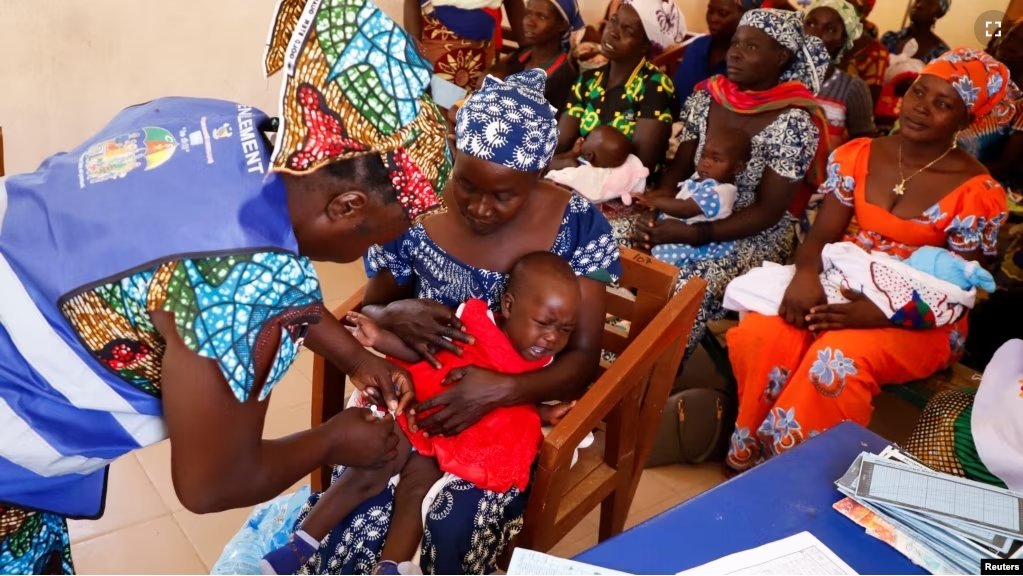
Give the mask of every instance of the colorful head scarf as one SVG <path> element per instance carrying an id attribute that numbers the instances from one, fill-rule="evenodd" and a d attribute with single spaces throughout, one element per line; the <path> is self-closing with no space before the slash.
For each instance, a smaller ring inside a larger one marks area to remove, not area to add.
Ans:
<path id="1" fill-rule="evenodd" d="M 680 43 L 684 40 L 687 33 L 686 20 L 674 0 L 624 0 L 621 5 L 630 5 L 635 9 L 641 20 L 643 28 L 654 52 L 659 53 L 672 46 Z"/>
<path id="2" fill-rule="evenodd" d="M 973 116 L 973 126 L 999 119 L 1010 120 L 1015 111 L 1013 103 L 1007 95 L 1018 95 L 1018 89 L 1010 79 L 1009 72 L 1005 65 L 983 51 L 962 47 L 951 50 L 923 67 L 920 75 L 932 75 L 946 80 L 957 92 L 963 100 L 967 109 Z"/>
<path id="3" fill-rule="evenodd" d="M 735 0 L 741 9 L 746 10 L 758 9 L 763 5 L 763 0 Z"/>
<path id="4" fill-rule="evenodd" d="M 267 77 L 284 67 L 285 74 L 281 95 L 281 123 L 270 169 L 298 174 L 310 173 L 332 162 L 373 154 L 381 156 L 403 208 L 414 223 L 441 206 L 438 198 L 451 170 L 451 158 L 446 139 L 446 124 L 438 108 L 426 94 L 434 67 L 420 54 L 413 39 L 370 0 L 280 0 L 271 30 L 264 64 Z"/>
<path id="5" fill-rule="evenodd" d="M 835 62 L 840 61 L 843 55 L 852 48 L 855 41 L 860 37 L 863 32 L 863 24 L 857 11 L 853 5 L 845 0 L 814 0 L 807 8 L 804 14 L 804 20 L 815 10 L 819 8 L 829 8 L 835 10 L 842 19 L 846 33 L 846 40 L 844 46 L 834 59 Z"/>
<path id="6" fill-rule="evenodd" d="M 534 69 L 508 76 L 504 82 L 488 75 L 480 90 L 475 91 L 458 111 L 455 125 L 456 147 L 460 152 L 517 170 L 531 172 L 540 171 L 548 165 L 553 157 L 559 137 L 556 115 L 557 111 L 544 97 L 546 73 L 543 69 Z"/>
<path id="7" fill-rule="evenodd" d="M 816 95 L 819 91 L 830 61 L 830 57 L 821 40 L 804 32 L 801 14 L 796 12 L 774 9 L 755 9 L 745 13 L 740 20 L 739 26 L 750 26 L 761 30 L 793 54 L 793 60 L 788 69 L 783 73 L 779 81 L 795 80 L 801 82 Z"/>

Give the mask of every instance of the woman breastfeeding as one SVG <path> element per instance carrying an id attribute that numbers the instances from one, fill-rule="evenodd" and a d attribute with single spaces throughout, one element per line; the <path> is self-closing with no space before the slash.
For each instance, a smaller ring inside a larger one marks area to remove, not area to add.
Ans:
<path id="1" fill-rule="evenodd" d="M 449 339 L 471 342 L 454 313 L 458 305 L 473 297 L 486 301 L 493 312 L 498 313 L 509 270 L 524 254 L 547 250 L 565 259 L 580 278 L 582 298 L 577 324 L 567 347 L 548 368 L 527 375 L 510 376 L 473 368 L 451 370 L 448 390 L 410 411 L 409 417 L 437 406 L 440 410 L 412 424 L 432 436 L 457 434 L 498 407 L 576 397 L 593 379 L 599 363 L 604 316 L 605 283 L 621 276 L 619 253 L 606 220 L 588 201 L 538 178 L 554 153 L 558 131 L 552 106 L 543 98 L 545 73 L 537 68 L 500 80 L 488 78 L 459 111 L 455 129 L 457 155 L 451 177 L 443 195 L 446 211 L 424 221 L 390 244 L 371 248 L 366 258 L 369 279 L 362 312 L 421 352 L 423 358 L 436 364 L 433 350 L 460 351 Z M 426 521 L 421 560 L 424 573 L 479 574 L 494 572 L 499 557 L 520 528 L 527 498 L 515 488 L 505 493 L 485 491 L 463 480 L 448 484 L 437 496 Z M 349 573 L 374 567 L 391 519 L 394 488 L 389 488 L 364 503 L 327 537 L 307 568 L 313 572 Z"/>
<path id="2" fill-rule="evenodd" d="M 826 120 L 814 97 L 829 63 L 828 55 L 820 39 L 805 34 L 799 13 L 765 8 L 748 11 L 741 19 L 728 53 L 728 77 L 716 76 L 698 86 L 681 113 L 682 127 L 678 152 L 666 171 L 659 189 L 649 195 L 674 198 L 681 182 L 692 175 L 708 139 L 727 131 L 742 131 L 751 140 L 751 157 L 734 179 L 737 192 L 732 215 L 724 219 L 691 225 L 680 220 L 644 215 L 633 221 L 623 218 L 612 222 L 618 237 L 645 251 L 659 244 L 684 244 L 702 248 L 714 243 L 734 242 L 715 259 L 708 259 L 680 266 L 679 288 L 692 277 L 702 277 L 709 285 L 686 352 L 690 354 L 705 333 L 707 321 L 722 317 L 721 300 L 726 286 L 733 278 L 766 261 L 782 262 L 791 255 L 795 241 L 795 220 L 786 213 L 807 181 L 819 183 L 825 170 L 827 144 L 818 141 L 826 135 Z M 793 213 L 803 212 L 800 205 Z"/>
<path id="3" fill-rule="evenodd" d="M 578 155 L 571 150 L 580 137 L 585 137 L 598 126 L 612 126 L 631 140 L 633 154 L 656 176 L 663 161 L 671 131 L 674 91 L 670 78 L 650 62 L 648 58 L 683 40 L 686 32 L 685 20 L 674 0 L 624 0 L 617 11 L 612 14 L 603 32 L 602 51 L 609 61 L 606 66 L 583 73 L 575 84 L 566 109 L 560 120 L 559 153 L 550 167 L 556 169 L 577 166 Z"/>
<path id="4" fill-rule="evenodd" d="M 887 138 L 852 140 L 831 155 L 821 210 L 796 258 L 796 270 L 776 317 L 750 313 L 728 335 L 728 350 L 739 387 L 740 411 L 727 463 L 736 470 L 745 470 L 847 419 L 867 426 L 872 412 L 872 399 L 882 385 L 899 384 L 926 377 L 958 360 L 965 341 L 966 315 L 950 325 L 935 327 L 934 314 L 913 294 L 905 295 L 908 304 L 890 319 L 869 300 L 854 292 L 844 292 L 850 303 L 828 305 L 820 279 L 823 246 L 840 241 L 853 215 L 861 228 L 856 237 L 847 239 L 863 248 L 905 258 L 921 246 L 945 247 L 968 260 L 984 261 L 995 253 L 997 233 L 1006 216 L 1006 195 L 980 162 L 955 145 L 957 132 L 985 119 L 1004 99 L 1009 81 L 1007 67 L 982 52 L 959 48 L 928 64 L 906 95 L 900 116 L 901 132 Z"/>

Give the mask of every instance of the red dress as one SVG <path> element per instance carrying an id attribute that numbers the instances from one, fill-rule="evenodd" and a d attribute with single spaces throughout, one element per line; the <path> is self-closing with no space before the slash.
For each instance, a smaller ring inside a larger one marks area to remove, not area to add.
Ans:
<path id="1" fill-rule="evenodd" d="M 418 452 L 426 456 L 436 457 L 441 470 L 451 473 L 486 490 L 505 493 L 513 486 L 524 491 L 529 481 L 531 468 L 543 439 L 538 411 L 533 404 L 496 409 L 455 437 L 424 437 L 422 431 L 410 435 L 405 417 L 397 420 Z M 461 358 L 449 352 L 442 352 L 436 355 L 443 368 L 437 370 L 425 361 L 409 365 L 393 359 L 389 360 L 407 368 L 412 376 L 417 402 L 423 402 L 445 390 L 440 384 L 449 371 L 455 368 L 471 365 L 506 374 L 517 374 L 541 369 L 551 361 L 550 357 L 528 362 L 517 352 L 489 314 L 486 302 L 471 298 L 465 304 L 460 317 L 467 332 L 477 339 L 474 346 L 461 346 L 464 354 Z M 439 408 L 419 414 L 421 419 L 433 413 Z"/>

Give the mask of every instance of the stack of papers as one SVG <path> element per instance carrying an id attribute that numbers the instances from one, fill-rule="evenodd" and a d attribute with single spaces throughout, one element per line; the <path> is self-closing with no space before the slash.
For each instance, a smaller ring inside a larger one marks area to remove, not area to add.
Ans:
<path id="1" fill-rule="evenodd" d="M 862 453 L 835 485 L 847 497 L 834 505 L 835 509 L 866 529 L 867 533 L 893 546 L 918 565 L 934 574 L 975 574 L 982 559 L 1023 558 L 1023 495 L 932 470 L 907 453 L 889 446 L 879 455 Z"/>

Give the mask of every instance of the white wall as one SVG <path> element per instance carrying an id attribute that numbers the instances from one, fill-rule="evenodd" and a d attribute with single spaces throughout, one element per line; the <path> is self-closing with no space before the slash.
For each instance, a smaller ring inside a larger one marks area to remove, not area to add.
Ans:
<path id="1" fill-rule="evenodd" d="M 166 95 L 203 96 L 241 101 L 275 112 L 280 78 L 263 79 L 260 66 L 265 38 L 275 0 L 169 0 L 151 1 L 99 0 L 0 0 L 0 125 L 4 130 L 7 174 L 32 170 L 49 154 L 69 148 L 98 130 L 108 119 L 125 106 Z M 973 36 L 973 21 L 986 9 L 1005 9 L 1009 0 L 954 0 L 950 13 L 939 23 L 938 33 L 952 45 L 980 46 Z M 901 22 L 906 0 L 879 0 L 873 18 L 882 30 L 895 29 Z M 705 31 L 704 15 L 707 0 L 677 0 L 691 30 Z M 587 22 L 601 19 L 608 0 L 579 0 Z M 402 0 L 377 0 L 380 7 L 400 21 Z"/>

